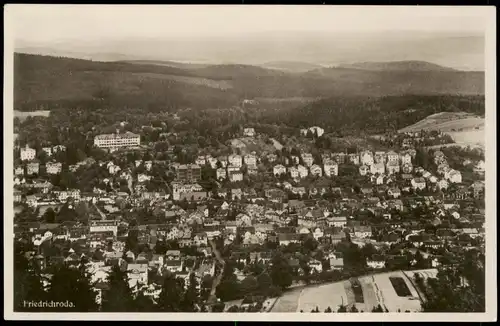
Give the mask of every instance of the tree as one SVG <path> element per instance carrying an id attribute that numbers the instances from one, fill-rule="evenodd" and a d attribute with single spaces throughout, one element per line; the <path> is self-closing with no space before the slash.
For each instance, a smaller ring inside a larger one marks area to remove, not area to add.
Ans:
<path id="1" fill-rule="evenodd" d="M 182 311 L 185 312 L 192 312 L 196 311 L 195 305 L 198 300 L 199 293 L 198 288 L 198 282 L 196 278 L 195 272 L 191 272 L 189 276 L 189 283 L 184 296 L 182 303 Z"/>
<path id="2" fill-rule="evenodd" d="M 271 261 L 271 271 L 270 275 L 274 285 L 275 285 L 283 289 L 288 288 L 291 284 L 293 279 L 291 271 L 291 268 L 286 259 L 282 254 L 278 252 L 279 253 L 275 254 Z"/>
<path id="3" fill-rule="evenodd" d="M 71 303 L 71 307 L 54 307 L 49 309 L 49 311 L 80 312 L 93 312 L 99 310 L 96 301 L 97 292 L 93 288 L 93 284 L 91 284 L 89 275 L 85 271 L 83 265 L 78 268 L 61 265 L 56 268 L 51 279 L 48 291 L 47 300 L 57 302 L 67 302 Z"/>
<path id="4" fill-rule="evenodd" d="M 44 213 L 42 218 L 45 222 L 46 223 L 55 223 L 56 218 L 56 214 L 53 208 L 51 207 L 49 207 Z"/>
<path id="5" fill-rule="evenodd" d="M 359 312 L 359 310 L 355 307 L 357 306 L 353 305 L 350 310 L 350 312 Z"/>
<path id="6" fill-rule="evenodd" d="M 331 307 L 329 305 L 325 310 L 324 312 L 327 313 L 331 313 L 332 311 Z"/>
<path id="7" fill-rule="evenodd" d="M 168 273 L 164 278 L 161 291 L 159 296 L 158 303 L 158 307 L 160 311 L 167 312 L 178 312 L 182 311 L 181 303 L 183 299 L 184 293 L 184 289 L 182 279 L 176 278 L 175 274 Z"/>
<path id="8" fill-rule="evenodd" d="M 45 292 L 39 268 L 35 265 L 33 260 L 28 260 L 25 255 L 26 250 L 20 242 L 16 241 L 14 244 L 14 311 L 44 311 L 44 308 L 26 306 L 25 302 L 42 300 L 46 299 L 46 292 Z"/>
<path id="9" fill-rule="evenodd" d="M 102 304 L 102 311 L 107 312 L 125 312 L 132 311 L 134 307 L 134 301 L 130 287 L 129 288 L 127 273 L 121 270 L 119 266 L 114 265 L 111 270 L 107 277 L 107 281 L 109 286 L 108 290 L 103 293 Z"/>

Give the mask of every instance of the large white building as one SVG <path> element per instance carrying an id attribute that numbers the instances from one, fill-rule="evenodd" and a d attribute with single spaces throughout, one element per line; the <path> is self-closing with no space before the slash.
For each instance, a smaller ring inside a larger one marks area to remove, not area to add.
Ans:
<path id="1" fill-rule="evenodd" d="M 21 148 L 20 153 L 20 157 L 22 161 L 35 159 L 36 154 L 36 150 L 31 148 L 30 148 L 27 144 L 25 148 Z"/>
<path id="2" fill-rule="evenodd" d="M 90 222 L 90 233 L 112 231 L 115 237 L 117 234 L 118 229 L 118 225 L 117 221 L 113 220 L 95 220 Z"/>
<path id="3" fill-rule="evenodd" d="M 130 132 L 123 134 L 107 134 L 99 135 L 94 138 L 94 145 L 101 148 L 110 148 L 129 147 L 140 146 L 140 135 L 135 134 Z"/>

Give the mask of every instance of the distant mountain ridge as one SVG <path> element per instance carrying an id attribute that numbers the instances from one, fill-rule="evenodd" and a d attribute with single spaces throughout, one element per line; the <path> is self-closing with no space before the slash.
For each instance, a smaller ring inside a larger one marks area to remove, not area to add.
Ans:
<path id="1" fill-rule="evenodd" d="M 460 95 L 484 95 L 484 73 L 441 69 L 429 70 L 405 70 L 401 69 L 383 70 L 351 68 L 323 68 L 301 73 L 261 67 L 256 65 L 240 64 L 231 64 L 192 66 L 188 69 L 166 64 L 152 64 L 145 62 L 106 62 L 16 53 L 14 57 L 14 97 L 16 109 L 28 110 L 42 103 L 49 105 L 63 101 L 95 101 L 103 98 L 103 94 L 116 103 L 141 107 L 147 105 L 157 108 L 166 107 L 229 107 L 237 105 L 245 99 L 262 98 L 273 99 L 296 98 L 315 98 L 357 96 L 369 96 L 373 97 L 399 95 L 437 95 L 441 94 Z"/>
<path id="2" fill-rule="evenodd" d="M 363 62 L 348 64 L 339 65 L 338 68 L 347 68 L 367 70 L 374 71 L 405 71 L 403 70 L 412 71 L 459 71 L 459 70 L 447 67 L 429 62 L 424 61 L 410 60 L 404 61 L 378 62 Z"/>

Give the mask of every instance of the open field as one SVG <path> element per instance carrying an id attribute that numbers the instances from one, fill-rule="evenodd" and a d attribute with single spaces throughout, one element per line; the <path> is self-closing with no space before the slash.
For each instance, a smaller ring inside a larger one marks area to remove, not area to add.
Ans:
<path id="1" fill-rule="evenodd" d="M 26 119 L 26 118 L 30 116 L 34 117 L 35 116 L 47 117 L 50 115 L 50 111 L 48 110 L 43 110 L 28 112 L 23 112 L 15 110 L 14 111 L 14 117 L 16 117 L 20 119 L 22 121 Z"/>
<path id="2" fill-rule="evenodd" d="M 439 130 L 443 132 L 453 132 L 473 130 L 484 128 L 484 118 L 478 117 L 468 113 L 462 112 L 441 112 L 429 116 L 412 125 L 406 127 L 399 130 L 399 132 L 416 132 L 422 130 L 430 131 L 433 130 Z"/>
<path id="3" fill-rule="evenodd" d="M 398 271 L 369 275 L 358 278 L 362 293 L 362 301 L 359 295 L 355 295 L 350 280 L 346 281 L 312 286 L 299 289 L 294 289 L 286 293 L 279 298 L 271 312 L 298 312 L 302 310 L 305 312 L 309 312 L 317 307 L 322 312 L 329 307 L 335 311 L 343 304 L 350 308 L 354 303 L 359 311 L 371 312 L 371 310 L 379 304 L 390 312 L 403 312 L 407 310 L 414 312 L 420 310 L 421 304 L 419 294 L 410 279 L 418 271 L 424 278 L 436 276 L 437 271 L 434 269 L 430 269 L 408 272 Z M 400 283 L 403 282 L 409 292 L 407 296 L 399 296 L 389 278 L 391 277 L 398 279 Z"/>

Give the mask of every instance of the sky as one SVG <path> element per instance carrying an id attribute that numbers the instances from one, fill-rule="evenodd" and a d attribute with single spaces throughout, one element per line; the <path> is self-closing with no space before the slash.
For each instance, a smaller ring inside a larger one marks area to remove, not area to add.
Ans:
<path id="1" fill-rule="evenodd" d="M 5 5 L 4 11 L 13 31 L 15 39 L 39 43 L 49 43 L 71 39 L 75 39 L 87 41 L 109 39 L 172 37 L 221 36 L 274 31 L 337 32 L 376 32 L 408 30 L 426 32 L 457 32 L 463 34 L 483 34 L 486 27 L 485 11 L 489 9 L 481 6 L 465 7 L 385 6 L 279 6 L 275 5 L 261 6 L 251 6 L 235 5 L 230 6 L 132 5 L 10 5 Z"/>

